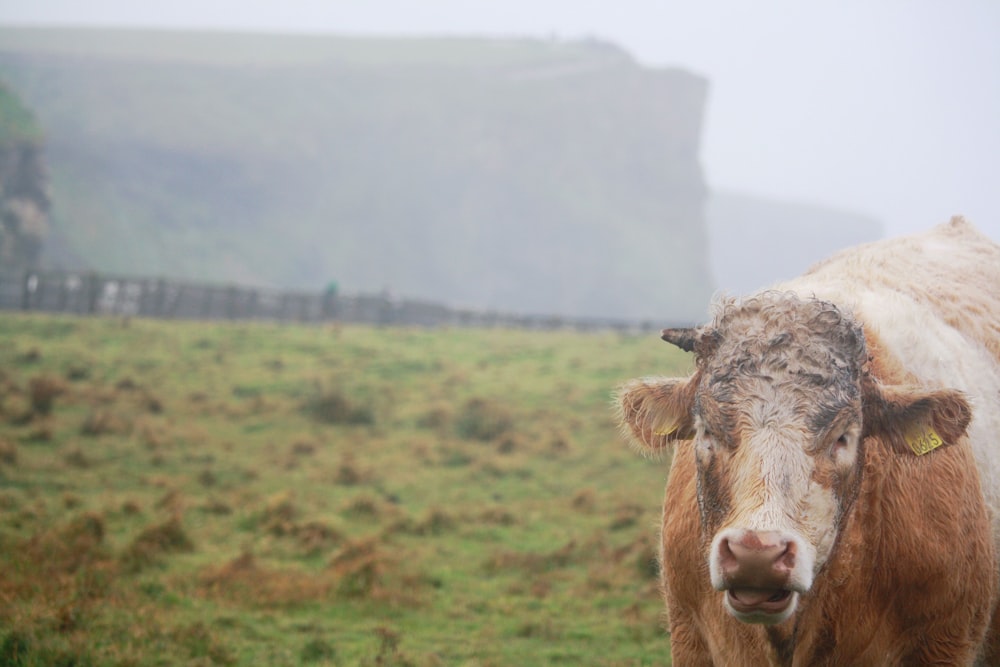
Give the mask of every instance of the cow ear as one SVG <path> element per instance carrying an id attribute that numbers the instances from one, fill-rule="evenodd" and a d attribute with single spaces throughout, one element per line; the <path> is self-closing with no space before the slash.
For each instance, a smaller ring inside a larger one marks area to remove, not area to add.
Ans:
<path id="1" fill-rule="evenodd" d="M 617 392 L 618 417 L 624 433 L 639 446 L 642 451 L 649 453 L 669 452 L 669 447 L 674 441 L 694 438 L 694 427 L 692 413 L 697 382 L 695 378 L 643 378 L 624 383 Z"/>
<path id="2" fill-rule="evenodd" d="M 902 386 L 882 386 L 872 382 L 863 389 L 863 435 L 878 437 L 899 452 L 923 455 L 941 446 L 953 445 L 964 436 L 972 415 L 971 407 L 962 392 L 951 389 L 931 389 Z"/>

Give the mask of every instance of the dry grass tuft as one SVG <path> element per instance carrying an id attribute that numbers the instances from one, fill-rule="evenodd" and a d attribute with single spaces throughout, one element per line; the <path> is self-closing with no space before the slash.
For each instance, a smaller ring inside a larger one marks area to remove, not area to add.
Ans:
<path id="1" fill-rule="evenodd" d="M 53 529 L 34 535 L 20 547 L 19 551 L 27 563 L 31 563 L 38 573 L 59 574 L 72 574 L 96 560 L 105 560 L 109 558 L 109 554 L 105 548 L 106 523 L 103 515 L 87 511 L 74 518 L 62 528 Z"/>
<path id="2" fill-rule="evenodd" d="M 297 457 L 314 456 L 320 447 L 314 441 L 306 439 L 299 439 L 292 443 L 290 450 L 290 455 Z"/>
<path id="3" fill-rule="evenodd" d="M 596 506 L 597 500 L 597 494 L 593 489 L 587 488 L 579 491 L 575 494 L 571 502 L 571 506 L 576 510 L 581 512 L 588 513 L 592 512 Z"/>
<path id="4" fill-rule="evenodd" d="M 311 521 L 295 527 L 295 536 L 299 544 L 308 556 L 315 556 L 332 548 L 343 541 L 344 537 L 339 530 L 321 521 Z"/>
<path id="5" fill-rule="evenodd" d="M 418 426 L 424 428 L 442 431 L 448 429 L 452 425 L 454 418 L 454 409 L 450 403 L 440 402 L 431 406 L 417 421 Z"/>
<path id="6" fill-rule="evenodd" d="M 494 507 L 483 511 L 479 516 L 479 522 L 501 526 L 512 526 L 518 523 L 518 519 L 513 513 L 506 509 L 501 507 Z"/>
<path id="7" fill-rule="evenodd" d="M 609 527 L 612 530 L 620 530 L 634 526 L 642 516 L 645 510 L 641 506 L 633 504 L 623 504 L 616 509 L 615 514 Z"/>
<path id="8" fill-rule="evenodd" d="M 438 536 L 454 530 L 458 526 L 459 522 L 454 516 L 439 508 L 432 508 L 427 514 L 415 527 L 415 532 L 420 535 L 429 536 Z"/>
<path id="9" fill-rule="evenodd" d="M 210 469 L 205 469 L 198 474 L 197 481 L 204 487 L 214 487 L 218 482 L 218 476 Z"/>
<path id="10" fill-rule="evenodd" d="M 143 407 L 149 412 L 153 414 L 162 414 L 165 410 L 165 406 L 163 401 L 159 396 L 147 391 L 143 393 L 142 402 Z"/>
<path id="11" fill-rule="evenodd" d="M 17 464 L 18 454 L 17 446 L 12 442 L 4 438 L 0 438 L 0 463 L 9 466 L 13 466 Z"/>
<path id="12" fill-rule="evenodd" d="M 357 517 L 376 518 L 381 514 L 382 510 L 381 505 L 377 499 L 368 495 L 361 495 L 352 499 L 344 506 L 342 511 L 345 515 Z"/>
<path id="13" fill-rule="evenodd" d="M 557 433 L 551 436 L 549 443 L 549 453 L 556 455 L 561 455 L 570 452 L 571 448 L 571 440 L 565 433 Z"/>
<path id="14" fill-rule="evenodd" d="M 514 419 L 508 408 L 499 401 L 481 398 L 472 398 L 463 407 L 455 422 L 456 431 L 462 438 L 484 441 L 490 441 L 512 430 L 514 425 Z"/>
<path id="15" fill-rule="evenodd" d="M 117 567 L 105 544 L 106 524 L 103 515 L 87 512 L 77 516 L 64 525 L 41 531 L 3 552 L 3 574 L 0 578 L 0 627 L 21 627 L 29 637 L 41 631 L 51 637 L 72 635 L 85 624 L 107 596 L 116 577 Z M 31 654 L 39 659 L 25 664 L 51 664 L 32 648 Z M 0 664 L 20 664 L 8 662 Z"/>
<path id="16" fill-rule="evenodd" d="M 371 480 L 373 476 L 372 471 L 359 466 L 353 453 L 349 452 L 345 452 L 342 456 L 340 461 L 334 474 L 334 482 L 341 485 L 350 486 L 361 484 Z"/>
<path id="17" fill-rule="evenodd" d="M 52 442 L 54 434 L 54 428 L 51 419 L 44 416 L 41 420 L 36 422 L 27 437 L 30 442 Z"/>
<path id="18" fill-rule="evenodd" d="M 42 354 L 38 347 L 32 347 L 19 354 L 17 358 L 18 362 L 24 364 L 34 364 L 40 362 L 42 359 Z"/>
<path id="19" fill-rule="evenodd" d="M 208 514 L 220 516 L 225 516 L 233 514 L 234 511 L 231 505 L 217 498 L 210 498 L 198 507 L 199 511 Z"/>
<path id="20" fill-rule="evenodd" d="M 337 580 L 337 592 L 347 597 L 373 597 L 381 590 L 382 578 L 387 566 L 386 558 L 381 552 L 378 542 L 374 537 L 346 542 L 333 556 L 329 565 L 330 570 Z"/>
<path id="21" fill-rule="evenodd" d="M 29 401 L 16 390 L 11 391 L 0 397 L 3 401 L 0 405 L 3 414 L 8 422 L 13 425 L 24 425 L 30 423 L 35 416 Z"/>
<path id="22" fill-rule="evenodd" d="M 126 376 L 121 379 L 116 383 L 115 388 L 122 391 L 129 392 L 139 389 L 140 385 L 130 377 Z"/>
<path id="23" fill-rule="evenodd" d="M 304 663 L 322 662 L 328 664 L 336 664 L 337 652 L 334 646 L 325 640 L 320 638 L 313 638 L 304 645 L 300 653 L 300 660 Z"/>
<path id="24" fill-rule="evenodd" d="M 175 516 L 179 515 L 185 508 L 186 502 L 182 494 L 176 489 L 171 489 L 158 499 L 154 505 L 155 509 L 164 510 Z"/>
<path id="25" fill-rule="evenodd" d="M 32 412 L 37 415 L 46 415 L 51 414 L 55 399 L 66 392 L 67 386 L 63 380 L 54 376 L 44 375 L 32 378 L 29 382 L 28 393 Z"/>
<path id="26" fill-rule="evenodd" d="M 72 362 L 66 369 L 65 374 L 65 378 L 71 382 L 75 382 L 89 379 L 92 375 L 92 371 L 91 367 L 79 362 Z"/>
<path id="27" fill-rule="evenodd" d="M 171 634 L 171 638 L 174 642 L 187 651 L 188 657 L 192 660 L 191 664 L 203 664 L 206 660 L 209 664 L 220 665 L 234 665 L 239 661 L 224 644 L 214 636 L 208 626 L 201 621 L 177 628 Z"/>
<path id="28" fill-rule="evenodd" d="M 300 512 L 294 502 L 294 496 L 289 492 L 281 492 L 271 496 L 266 502 L 260 517 L 260 527 L 272 534 L 280 536 L 293 534 L 295 529 L 295 520 Z"/>
<path id="29" fill-rule="evenodd" d="M 137 516 L 142 513 L 142 508 L 138 501 L 130 499 L 122 503 L 120 510 L 125 516 Z"/>
<path id="30" fill-rule="evenodd" d="M 267 568 L 259 564 L 255 556 L 246 552 L 220 567 L 206 569 L 199 578 L 199 586 L 203 594 L 210 597 L 226 599 L 239 604 L 267 607 L 278 606 L 291 606 L 330 599 L 336 582 L 328 573 L 309 573 L 296 570 L 279 570 Z"/>
<path id="31" fill-rule="evenodd" d="M 181 524 L 179 516 L 175 516 L 165 522 L 147 527 L 134 539 L 121 556 L 122 563 L 129 570 L 135 572 L 160 561 L 163 555 L 193 551 L 194 546 Z"/>
<path id="32" fill-rule="evenodd" d="M 129 426 L 127 422 L 117 415 L 106 409 L 95 409 L 88 414 L 80 428 L 80 433 L 85 436 L 94 437 L 112 434 L 126 434 L 129 430 Z"/>
<path id="33" fill-rule="evenodd" d="M 498 438 L 496 445 L 496 451 L 501 454 L 510 454 L 518 450 L 523 450 L 526 445 L 526 441 L 524 437 L 516 433 L 506 433 Z"/>
<path id="34" fill-rule="evenodd" d="M 91 460 L 78 445 L 67 450 L 63 457 L 64 462 L 69 466 L 75 468 L 84 469 L 89 468 L 92 464 Z"/>
<path id="35" fill-rule="evenodd" d="M 371 425 L 375 424 L 375 416 L 374 411 L 370 406 L 357 403 L 338 388 L 324 387 L 318 382 L 314 388 L 314 393 L 303 402 L 302 407 L 303 411 L 316 420 L 328 424 Z"/>
<path id="36" fill-rule="evenodd" d="M 508 570 L 518 570 L 536 574 L 570 566 L 580 554 L 576 540 L 571 540 L 560 548 L 548 553 L 527 553 L 507 551 L 497 551 L 487 562 L 485 567 L 488 572 L 493 573 Z"/>

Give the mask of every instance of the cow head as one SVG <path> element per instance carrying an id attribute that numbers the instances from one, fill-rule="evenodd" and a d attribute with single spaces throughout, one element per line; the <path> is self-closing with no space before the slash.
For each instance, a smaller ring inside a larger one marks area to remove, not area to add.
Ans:
<path id="1" fill-rule="evenodd" d="M 647 378 L 626 383 L 619 393 L 620 418 L 627 432 L 647 451 L 669 451 L 674 445 L 694 448 L 697 471 L 697 492 L 703 545 L 713 588 L 723 592 L 724 606 L 737 620 L 774 625 L 791 617 L 829 559 L 861 484 L 866 447 L 883 447 L 890 456 L 915 456 L 907 441 L 933 445 L 953 443 L 962 436 L 972 413 L 960 392 L 882 385 L 870 375 L 868 353 L 863 328 L 831 303 L 772 291 L 743 300 L 726 300 L 717 305 L 712 324 L 696 329 L 664 330 L 663 338 L 695 354 L 696 370 L 689 378 Z"/>

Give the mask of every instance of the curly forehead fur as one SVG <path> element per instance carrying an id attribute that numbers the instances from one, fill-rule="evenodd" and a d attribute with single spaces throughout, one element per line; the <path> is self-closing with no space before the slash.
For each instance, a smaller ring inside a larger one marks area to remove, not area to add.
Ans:
<path id="1" fill-rule="evenodd" d="M 708 373 L 737 371 L 742 374 L 783 373 L 812 377 L 815 383 L 824 384 L 845 373 L 856 378 L 867 358 L 865 339 L 861 327 L 847 314 L 831 303 L 817 299 L 802 299 L 793 293 L 769 291 L 741 299 L 727 298 L 715 303 L 713 321 L 702 332 L 702 343 L 698 347 L 698 362 Z"/>
<path id="2" fill-rule="evenodd" d="M 741 299 L 724 299 L 715 304 L 713 322 L 702 329 L 695 351 L 702 377 L 696 403 L 696 412 L 715 424 L 715 430 L 730 432 L 739 420 L 738 414 L 764 407 L 774 411 L 773 391 L 781 392 L 783 405 L 807 419 L 811 429 L 819 431 L 843 408 L 853 404 L 859 406 L 861 380 L 867 357 L 864 333 L 854 319 L 829 302 L 811 298 L 803 299 L 792 293 L 770 291 Z"/>

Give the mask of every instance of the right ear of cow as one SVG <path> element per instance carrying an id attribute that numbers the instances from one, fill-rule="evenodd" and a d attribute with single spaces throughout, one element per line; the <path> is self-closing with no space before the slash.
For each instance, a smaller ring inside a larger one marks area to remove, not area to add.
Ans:
<path id="1" fill-rule="evenodd" d="M 644 451 L 654 453 L 664 452 L 675 440 L 687 440 L 694 437 L 694 427 L 692 415 L 696 385 L 694 378 L 643 378 L 630 381 L 620 387 L 617 394 L 618 416 L 623 429 Z"/>
<path id="2" fill-rule="evenodd" d="M 874 384 L 864 389 L 864 434 L 877 437 L 888 443 L 897 451 L 915 454 L 924 454 L 939 446 L 954 444 L 964 436 L 972 415 L 971 408 L 962 392 L 952 389 L 929 389 L 904 386 L 883 386 Z"/>

